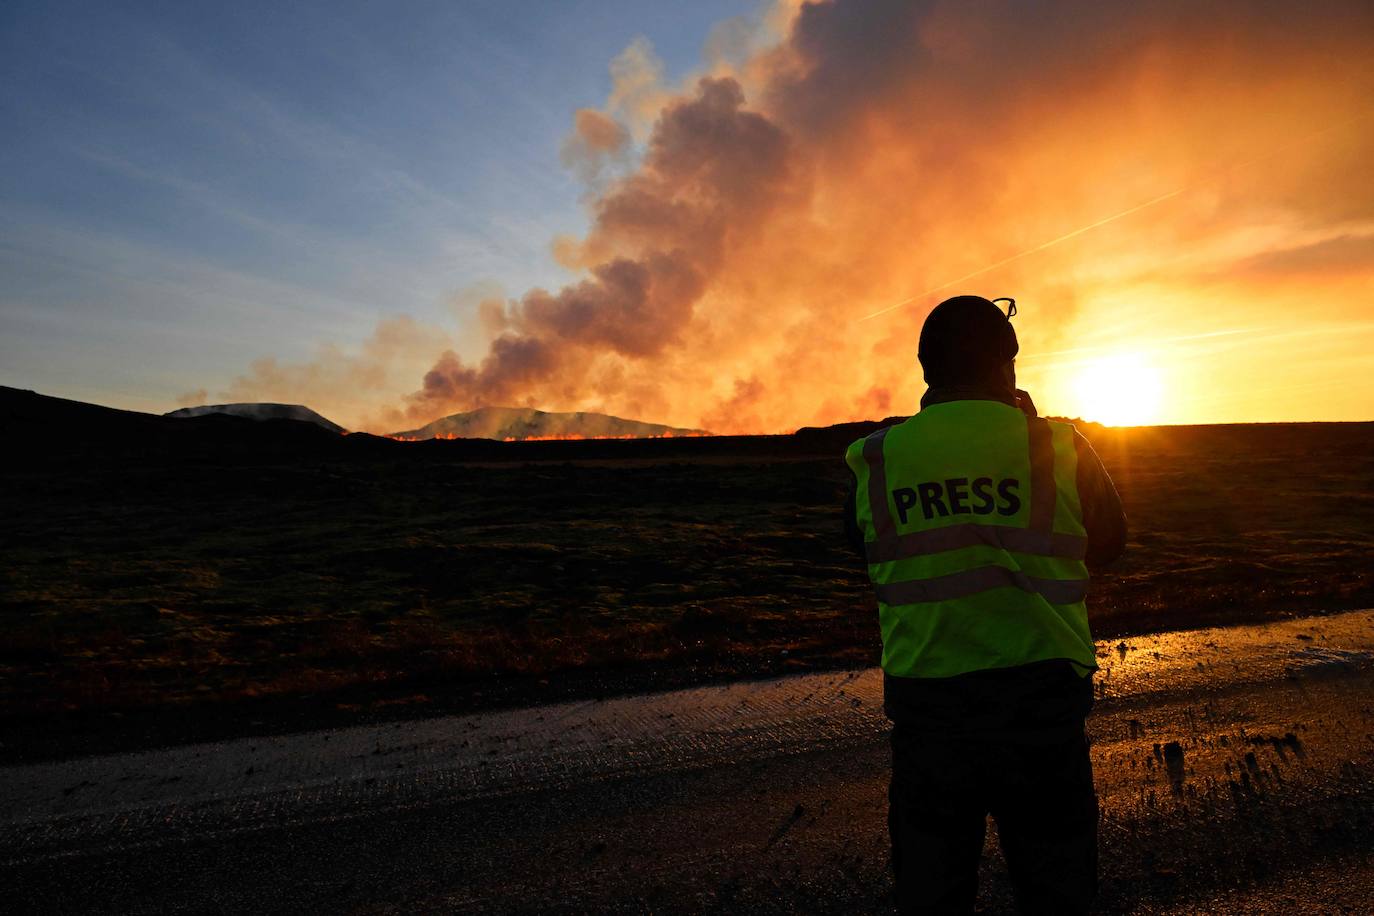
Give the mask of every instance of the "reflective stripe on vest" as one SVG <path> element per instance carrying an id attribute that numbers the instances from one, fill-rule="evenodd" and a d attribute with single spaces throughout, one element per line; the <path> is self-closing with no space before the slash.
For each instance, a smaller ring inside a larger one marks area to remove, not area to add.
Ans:
<path id="1" fill-rule="evenodd" d="M 934 405 L 901 424 L 879 430 L 851 445 L 845 457 L 860 483 L 856 507 L 880 611 L 884 644 L 883 668 L 896 676 L 939 677 L 1060 657 L 1074 661 L 1082 671 L 1096 666 L 1084 603 L 1089 582 L 1085 565 L 1086 540 L 1075 482 L 1076 460 L 1071 425 L 1026 417 L 1017 409 L 995 401 L 970 400 Z"/>
<path id="2" fill-rule="evenodd" d="M 929 578 L 890 583 L 877 583 L 875 588 L 879 601 L 891 605 L 899 605 L 941 601 L 962 598 L 995 588 L 1011 586 L 1042 595 L 1053 604 L 1072 604 L 1086 599 L 1088 579 L 1064 580 L 1032 577 L 1019 570 L 990 565 Z"/>

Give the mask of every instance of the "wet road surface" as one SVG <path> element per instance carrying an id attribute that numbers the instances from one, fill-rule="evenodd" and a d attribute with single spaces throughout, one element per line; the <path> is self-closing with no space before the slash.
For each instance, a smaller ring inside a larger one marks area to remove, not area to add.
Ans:
<path id="1" fill-rule="evenodd" d="M 885 824 L 888 753 L 877 670 L 802 676 L 653 695 L 195 746 L 0 770 L 0 881 L 13 912 L 884 912 L 887 889 Z M 1089 726 L 1102 812 L 1102 909 L 1111 913 L 1374 913 L 1374 612 L 1364 611 L 1260 626 L 1166 634 L 1099 645 L 1098 706 Z M 985 912 L 1010 912 L 1010 899 L 991 829 L 982 883 Z"/>

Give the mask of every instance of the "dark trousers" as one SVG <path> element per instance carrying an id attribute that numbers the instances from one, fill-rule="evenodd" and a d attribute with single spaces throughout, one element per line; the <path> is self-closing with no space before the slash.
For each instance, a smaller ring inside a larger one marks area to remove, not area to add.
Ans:
<path id="1" fill-rule="evenodd" d="M 889 823 L 897 902 L 900 913 L 965 914 L 973 912 L 977 890 L 977 873 L 989 813 L 995 820 L 1020 912 L 1064 916 L 1088 912 L 1096 891 L 1098 809 L 1086 739 L 1082 733 L 1030 744 L 1023 735 L 1012 741 L 992 737 L 947 737 L 896 726 L 892 730 L 893 770 L 890 791 Z"/>

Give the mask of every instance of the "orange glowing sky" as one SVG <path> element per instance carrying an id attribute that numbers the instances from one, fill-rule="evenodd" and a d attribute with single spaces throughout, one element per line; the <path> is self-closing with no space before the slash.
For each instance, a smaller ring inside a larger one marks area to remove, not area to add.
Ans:
<path id="1" fill-rule="evenodd" d="M 1078 3 L 1061 23 L 1019 6 L 995 15 L 960 4 L 839 4 L 773 11 L 775 41 L 761 28 L 748 50 L 705 68 L 738 84 L 739 106 L 716 105 L 703 85 L 662 88 L 640 112 L 613 99 L 602 113 L 648 141 L 638 165 L 603 183 L 590 205 L 594 222 L 583 240 L 559 240 L 564 261 L 585 271 L 619 256 L 644 263 L 658 251 L 685 249 L 703 276 L 703 290 L 687 307 L 648 298 L 646 322 L 680 322 L 669 334 L 626 343 L 544 319 L 545 299 L 487 303 L 487 336 L 499 338 L 490 356 L 469 343 L 447 367 L 453 386 L 427 388 L 407 403 L 413 414 L 461 409 L 487 397 L 557 408 L 583 407 L 728 432 L 773 431 L 912 411 L 923 387 L 915 361 L 916 332 L 929 307 L 957 291 L 1018 298 L 1019 377 L 1045 412 L 1115 423 L 1187 423 L 1373 418 L 1374 169 L 1374 56 L 1366 54 L 1371 14 L 1352 5 L 1318 5 L 1302 30 L 1249 5 L 1144 4 L 1132 15 L 1100 16 Z M 497 351 L 511 341 L 563 348 L 550 372 Z M 744 142 L 755 112 L 779 137 Z"/>
<path id="2" fill-rule="evenodd" d="M 387 432 L 486 404 L 591 411 L 724 433 L 765 432 L 913 412 L 924 386 L 916 362 L 917 331 L 930 307 L 956 292 L 1017 298 L 1018 378 L 1044 413 L 1124 424 L 1374 419 L 1374 8 L 1366 2 L 1239 2 L 986 4 L 840 0 L 747 7 L 709 33 L 697 68 L 670 76 L 647 42 L 637 41 L 612 62 L 610 94 L 567 116 L 571 129 L 560 155 L 583 186 L 586 227 L 546 239 L 564 275 L 547 289 L 505 288 L 510 277 L 459 277 L 447 312 L 405 315 L 380 311 L 372 337 L 320 341 L 314 358 L 264 358 L 184 399 L 304 402 L 346 426 Z"/>

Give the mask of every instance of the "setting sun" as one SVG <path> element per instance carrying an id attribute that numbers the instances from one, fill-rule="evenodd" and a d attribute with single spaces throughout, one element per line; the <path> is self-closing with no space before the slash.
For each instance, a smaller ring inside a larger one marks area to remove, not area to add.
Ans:
<path id="1" fill-rule="evenodd" d="M 1074 388 L 1084 419 L 1109 425 L 1124 426 L 1144 425 L 1157 421 L 1162 398 L 1162 383 L 1160 370 L 1148 363 L 1139 353 L 1109 355 L 1087 363 L 1075 377 Z"/>

